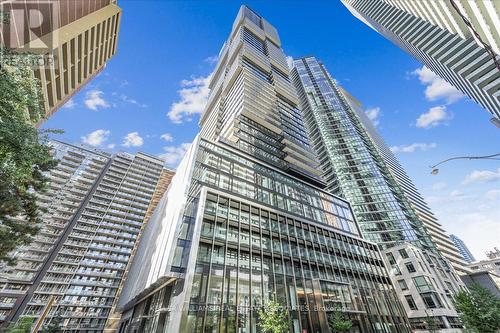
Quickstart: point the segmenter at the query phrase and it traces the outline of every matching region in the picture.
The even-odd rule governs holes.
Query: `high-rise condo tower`
[[[234,23],[231,33],[220,54],[219,61],[210,83],[211,93],[200,122],[201,132],[180,164],[169,188],[147,226],[118,305],[123,311],[119,332],[259,332],[259,309],[272,298],[286,308],[290,332],[328,332],[328,317],[331,310],[340,309],[349,315],[358,330],[364,332],[408,332],[408,326],[383,264],[383,259],[375,244],[362,239],[348,202],[323,190],[316,158],[311,148],[278,34],[273,26],[246,6],[242,6]]]

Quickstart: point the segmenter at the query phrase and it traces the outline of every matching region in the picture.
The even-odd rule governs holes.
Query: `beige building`
[[[32,121],[39,124],[49,117],[87,83],[103,69],[106,63],[116,52],[118,34],[121,16],[121,10],[117,5],[115,0],[54,0],[49,8],[46,1],[7,0],[0,3],[5,12],[9,12],[9,24],[2,25],[2,34],[1,43],[17,51],[48,55],[54,60],[53,65],[45,63],[34,69],[34,76],[40,80],[44,113]],[[15,13],[23,13],[23,5],[25,14],[32,10],[39,10],[43,17],[43,22],[37,27],[27,32],[25,18]],[[28,23],[35,26],[38,24]]]

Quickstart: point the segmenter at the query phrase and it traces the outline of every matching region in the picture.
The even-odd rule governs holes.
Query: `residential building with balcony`
[[[424,64],[428,68],[491,113],[493,122],[500,120],[500,72],[499,68],[500,52],[500,4],[497,0],[463,1],[454,0],[444,1],[382,0],[341,0],[354,16]]]
[[[355,332],[409,332],[409,326],[391,283],[376,244],[362,238],[351,208],[348,202],[326,191],[318,169],[318,162],[309,141],[278,34],[270,23],[246,6],[242,6],[219,56],[219,60],[210,83],[211,92],[205,110],[200,119],[200,131],[178,168],[167,193],[163,197],[146,227],[117,307],[123,312],[118,332],[259,332],[259,310],[272,298],[286,308],[290,332],[329,332],[328,317],[332,310],[342,310],[352,319]]]
[[[103,70],[106,64],[116,53],[122,11],[117,5],[116,0],[57,0],[53,1],[35,0],[1,0],[0,5],[3,13],[8,14],[8,22],[3,22],[0,44],[20,53],[27,52],[49,57],[53,63],[41,62],[39,66],[33,66],[33,76],[39,81],[43,114],[35,115],[31,113],[28,117],[32,122],[39,125],[55,112],[94,77]],[[43,21],[40,26],[29,27],[34,33],[27,28],[30,23],[25,19],[30,15],[35,15],[31,12],[42,13]]]
[[[31,244],[19,247],[13,254],[17,259],[16,266],[1,266],[0,271],[0,321],[3,327],[23,316],[31,316],[43,321],[43,325],[48,324],[55,316],[62,317],[63,332],[101,332],[112,307],[135,245],[144,223],[144,219],[152,201],[163,167],[163,162],[157,158],[141,153],[133,155],[126,153],[110,154],[53,140],[50,145],[59,164],[49,174],[49,190],[38,196],[42,207],[47,210],[40,216],[43,222],[40,231],[34,238]]]

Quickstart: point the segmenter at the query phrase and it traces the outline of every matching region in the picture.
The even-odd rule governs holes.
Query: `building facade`
[[[321,169],[329,191],[345,198],[351,203],[364,237],[378,244],[384,249],[405,241],[419,243],[423,248],[434,249],[435,247],[423,225],[370,139],[356,114],[339,90],[337,85],[321,62],[313,57],[305,57],[294,61],[293,77],[296,88],[301,101],[302,111],[308,127],[310,137],[320,161]]]
[[[476,261],[474,257],[466,245],[461,239],[454,235],[450,235],[450,239],[452,240],[455,245],[455,246],[459,251],[462,256],[465,260],[469,264],[475,261]]]
[[[474,1],[426,1],[428,2],[381,0],[341,0],[344,4],[357,18],[419,60],[427,67],[491,113],[494,118],[500,119],[500,72],[498,66],[500,37],[498,28],[500,24],[499,16],[500,6],[495,0]],[[469,22],[470,26],[465,23],[464,18]]]
[[[353,332],[408,332],[409,326],[398,301],[376,244],[362,239],[348,202],[323,190],[316,159],[311,149],[278,35],[274,27],[246,6],[242,6],[235,21],[231,34],[221,52],[218,64],[210,84],[211,92],[205,111],[200,120],[201,130],[177,170],[170,187],[147,225],[120,299],[119,307],[123,312],[119,332],[259,332],[259,311],[269,299],[276,299],[287,311],[290,332],[328,332],[328,315],[331,310],[339,309],[348,314],[354,323]]]
[[[488,290],[491,294],[500,299],[500,276],[490,271],[478,271],[476,272],[472,272],[466,275],[461,276],[462,281],[466,284],[469,288],[475,285],[479,285],[484,288]]]
[[[419,218],[423,223],[431,239],[434,243],[441,254],[446,258],[459,274],[466,274],[470,271],[467,267],[467,263],[463,257],[461,252],[452,239],[443,228],[406,172],[378,132],[371,121],[367,116],[360,102],[344,89],[339,86],[339,90],[348,104],[355,113],[361,122],[366,134],[368,135],[393,177]]]
[[[2,24],[1,44],[20,52],[40,53],[45,56],[50,55],[53,64],[44,63],[39,66],[33,67],[33,75],[39,81],[42,99],[44,114],[35,116],[31,114],[31,121],[38,124],[50,116],[103,69],[107,61],[116,54],[118,36],[121,17],[121,10],[117,5],[115,0],[58,0],[54,1],[34,0],[1,0],[0,7],[7,14],[9,19],[8,24]],[[26,27],[28,23],[24,20],[28,14],[15,14],[23,11],[27,13],[33,10],[40,11],[43,16],[43,23],[35,29],[36,33],[29,33]]]
[[[60,161],[57,167],[50,171],[49,191],[40,196],[41,205],[48,210],[42,214],[43,225],[31,244],[18,248],[14,254],[17,259],[16,266],[4,266],[0,268],[0,319],[3,327],[23,316],[33,316],[47,325],[55,317],[62,317],[63,332],[101,332],[107,319],[141,228],[163,168],[163,161],[141,153],[134,155],[123,153],[112,155],[55,141],[51,144],[56,159]]]
[[[435,244],[427,226],[414,207],[420,198],[415,192],[410,199],[400,183],[406,174],[394,175],[395,166],[402,168],[397,164],[390,166],[365,128],[359,116],[360,111],[359,103],[354,103],[352,96],[341,90],[324,65],[313,56],[295,60],[292,75],[301,103],[301,107],[311,140],[319,159],[324,179],[330,192],[345,198],[351,203],[363,237],[378,244],[380,248],[387,251],[403,244],[413,244],[428,255],[432,255],[440,260],[440,264],[448,270],[457,283],[461,283],[453,269],[443,257]],[[423,267],[415,265],[417,274],[424,275]],[[402,303],[406,302],[402,294],[398,294]],[[391,279],[397,273],[391,270]],[[391,155],[391,162],[395,162],[395,157]],[[437,303],[441,307],[446,303]],[[409,187],[411,182],[403,185]],[[407,312],[409,316],[414,314]]]
[[[464,283],[436,256],[413,245],[406,243],[387,249],[384,257],[386,264],[392,271],[391,278],[405,309],[412,328],[417,331],[432,331],[432,327],[443,333],[456,333],[463,332],[463,328],[453,304],[453,295],[464,288]]]
[[[472,272],[486,271],[490,271],[496,275],[500,275],[500,251],[498,248],[494,248],[494,250],[486,253],[487,259],[471,263],[469,266]]]

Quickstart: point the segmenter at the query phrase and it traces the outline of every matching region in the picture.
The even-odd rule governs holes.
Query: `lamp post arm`
[[[438,163],[430,167],[433,168],[437,167],[437,166],[452,160],[463,159],[470,159],[468,160],[477,159],[492,159],[497,160],[496,156],[497,157],[500,156],[500,153],[495,154],[482,156],[462,156],[449,158]]]

